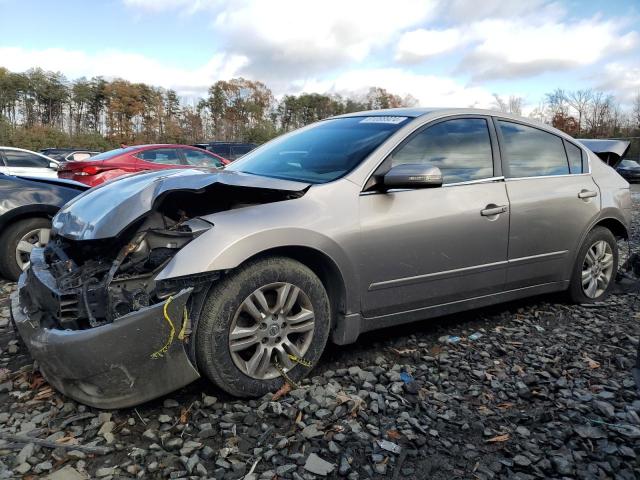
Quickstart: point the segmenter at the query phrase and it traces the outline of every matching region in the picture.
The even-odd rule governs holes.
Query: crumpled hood
[[[178,170],[163,170],[128,176],[103,184],[80,195],[64,206],[53,219],[53,230],[56,234],[72,240],[94,240],[114,237],[136,220],[153,210],[156,201],[165,194],[172,191],[198,191],[217,183],[232,186],[295,192],[300,192],[308,188],[309,184],[224,170],[212,173],[199,170],[180,169]]]

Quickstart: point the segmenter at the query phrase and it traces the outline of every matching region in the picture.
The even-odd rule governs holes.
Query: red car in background
[[[151,170],[182,168],[209,168],[214,169],[222,167],[230,162],[222,157],[202,149],[189,146],[173,144],[155,144],[151,145],[142,145],[116,149],[99,154],[86,160],[65,162],[59,166],[58,177],[77,181],[93,187],[112,179],[126,174]]]

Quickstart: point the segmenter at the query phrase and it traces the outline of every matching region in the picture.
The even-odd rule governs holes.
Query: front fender
[[[315,250],[329,258],[341,273],[346,289],[345,306],[348,312],[359,312],[359,307],[357,271],[347,251],[348,246],[357,238],[359,231],[357,223],[352,220],[357,218],[357,203],[348,201],[346,194],[341,215],[337,215],[329,210],[321,207],[317,197],[308,194],[300,199],[255,206],[220,212],[204,218],[214,226],[193,240],[179,251],[158,275],[157,281],[213,271],[223,271],[235,268],[256,255],[275,248],[301,247]]]

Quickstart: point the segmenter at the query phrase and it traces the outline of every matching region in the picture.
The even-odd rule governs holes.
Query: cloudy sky
[[[529,108],[536,105],[546,92],[558,87],[567,89],[592,88],[607,89],[625,104],[640,90],[640,3],[636,0],[578,1],[510,0],[147,0],[0,0],[0,65],[19,72],[35,66],[62,72],[70,78],[98,75],[123,78],[175,89],[184,96],[202,95],[214,81],[239,76],[263,81],[277,94],[307,92],[357,93],[375,84],[402,95],[411,94],[424,106],[490,106],[492,93],[523,96]]]

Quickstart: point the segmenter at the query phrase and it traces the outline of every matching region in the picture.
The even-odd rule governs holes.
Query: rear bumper
[[[183,290],[173,298],[167,307],[168,321],[164,315],[165,302],[153,305],[128,314],[109,324],[84,330],[65,330],[44,328],[40,324],[40,312],[34,302],[29,301],[29,272],[21,276],[17,291],[11,296],[11,315],[18,331],[47,381],[58,390],[72,399],[94,407],[108,409],[130,407],[161,396],[184,386],[199,378],[198,372],[190,362],[183,343],[178,337],[183,321],[183,312],[192,289]]]

